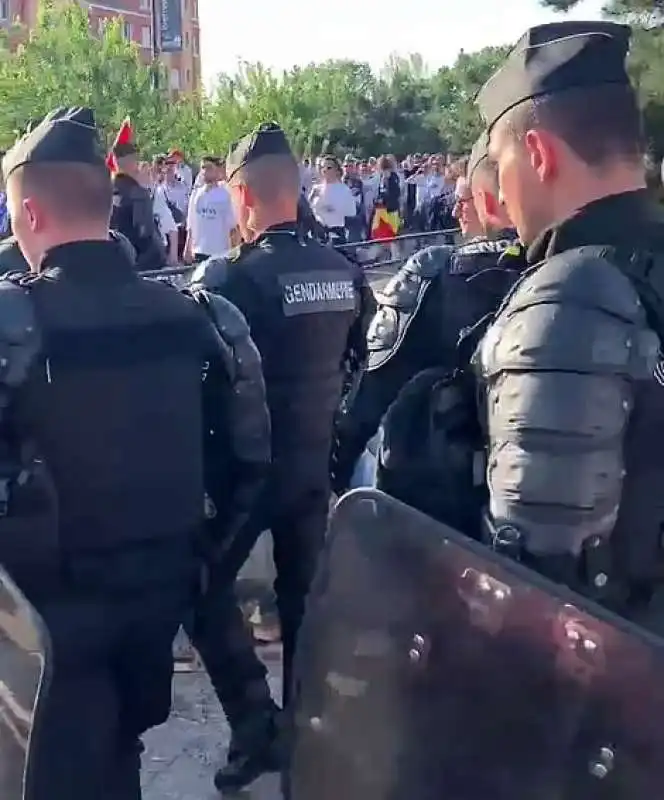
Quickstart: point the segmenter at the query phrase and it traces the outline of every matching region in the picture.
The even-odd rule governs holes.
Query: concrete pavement
[[[143,774],[144,800],[219,800],[220,796],[211,782],[216,768],[224,762],[230,734],[229,729],[205,672],[176,673],[173,690],[174,698],[172,715],[166,724],[150,732],[144,738],[146,749],[143,759]],[[278,775],[268,775],[256,782],[242,797],[258,800],[280,800]],[[269,669],[271,686],[275,697],[279,695],[281,679],[281,658],[279,645],[260,648],[261,655]]]

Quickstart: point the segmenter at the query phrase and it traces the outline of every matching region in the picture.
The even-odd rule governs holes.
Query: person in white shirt
[[[154,162],[152,172],[154,182],[151,191],[154,216],[168,255],[167,266],[175,266],[178,262],[178,230],[176,222],[167,201],[166,195],[164,191],[164,181],[165,159],[161,157],[157,157]]]
[[[193,190],[189,203],[187,218],[187,239],[185,247],[185,263],[198,263],[214,256],[224,256],[233,245],[233,237],[237,224],[228,190],[219,183],[222,166],[221,159],[207,155],[201,162],[202,185]]]
[[[175,161],[167,158],[164,169],[162,185],[165,196],[178,229],[178,254],[179,258],[183,257],[186,240],[186,224],[189,200],[191,190],[177,175]]]
[[[364,187],[365,209],[367,225],[369,228],[373,217],[375,200],[377,196],[380,178],[371,163],[371,158],[369,162],[362,164],[360,170],[360,175],[362,179]]]
[[[306,195],[308,195],[313,185],[313,177],[309,159],[305,158],[300,166],[300,171],[302,190]]]
[[[171,150],[168,155],[168,160],[173,162],[175,165],[175,173],[178,178],[186,187],[189,192],[191,191],[193,182],[193,174],[191,169],[185,161],[183,153],[178,150]]]
[[[332,156],[324,158],[321,170],[321,182],[313,188],[309,199],[313,213],[320,223],[327,229],[330,241],[336,244],[345,243],[347,239],[346,222],[347,218],[354,218],[357,212],[356,201],[350,189],[342,180],[342,169],[338,159]]]
[[[430,197],[429,190],[430,166],[426,163],[413,175],[406,179],[407,184],[415,184],[415,213],[421,212],[425,204]]]
[[[164,193],[162,184],[157,184],[153,191],[153,208],[156,221],[168,253],[168,266],[176,266],[178,262],[178,229],[168,204]]]

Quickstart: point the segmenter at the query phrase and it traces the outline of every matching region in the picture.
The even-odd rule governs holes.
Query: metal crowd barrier
[[[338,250],[350,251],[365,270],[380,270],[389,268],[392,272],[400,266],[415,252],[430,245],[453,244],[457,242],[459,234],[458,228],[443,230],[404,234],[387,241],[379,240],[358,241],[334,246]],[[155,271],[147,271],[140,273],[144,276],[168,282],[178,286],[185,286],[194,266],[178,266]]]

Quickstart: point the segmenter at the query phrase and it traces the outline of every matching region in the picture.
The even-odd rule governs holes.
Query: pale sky
[[[334,58],[367,61],[377,70],[386,62],[390,54],[420,53],[428,66],[433,68],[453,63],[460,49],[471,52],[489,45],[498,45],[515,41],[526,28],[562,17],[541,8],[536,0],[446,0],[442,2],[427,0],[384,0],[380,4],[370,0],[205,0],[199,0],[202,62],[205,85],[209,86],[218,72],[234,72],[238,60],[257,61],[278,70]],[[579,19],[598,19],[604,0],[584,0],[569,17]]]

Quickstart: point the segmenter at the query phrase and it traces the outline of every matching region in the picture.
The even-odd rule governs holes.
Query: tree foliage
[[[28,37],[18,29],[10,30],[0,41],[0,146],[8,147],[28,122],[61,105],[91,105],[109,138],[127,115],[131,116],[142,149],[149,155],[177,144],[191,153],[224,152],[231,142],[262,120],[277,120],[288,133],[298,153],[316,154],[328,149],[366,154],[438,151],[466,152],[481,130],[473,100],[474,95],[504,57],[506,48],[489,48],[473,54],[462,53],[454,65],[430,72],[418,54],[405,58],[393,56],[378,75],[365,63],[338,59],[276,73],[259,64],[240,63],[235,75],[221,75],[210,97],[174,99],[155,86],[155,69],[142,64],[138,47],[124,39],[120,21],[109,22],[99,34],[90,30],[86,13],[77,3],[63,7],[43,0],[38,24]],[[164,88],[166,75],[156,74]],[[24,42],[15,48],[17,38]]]
[[[631,24],[633,28],[633,35],[629,57],[629,70],[633,81],[638,90],[645,118],[646,132],[651,151],[658,158],[664,157],[664,0],[607,0],[604,10],[607,17]],[[581,0],[541,0],[543,5],[561,11],[568,11],[578,5]]]
[[[366,63],[338,59],[276,73],[259,64],[240,63],[234,75],[220,75],[211,96],[174,99],[165,91],[166,75],[142,63],[138,47],[124,39],[120,21],[109,22],[99,34],[90,31],[87,14],[78,4],[62,7],[43,0],[38,25],[28,36],[14,28],[0,37],[0,146],[8,147],[28,122],[61,105],[91,105],[96,111],[98,119],[110,138],[125,116],[130,115],[146,155],[177,145],[192,154],[224,153],[230,143],[261,121],[276,120],[284,127],[298,153],[313,155],[329,150],[368,154],[440,151],[467,152],[481,129],[474,98],[478,90],[505,57],[508,47],[486,48],[476,53],[461,53],[453,65],[430,72],[419,55],[393,56],[378,74]],[[652,149],[661,157],[664,146],[664,0],[607,0],[607,15],[630,22],[636,27],[630,55],[630,70],[642,100]],[[579,0],[542,0],[544,5],[569,10]]]

